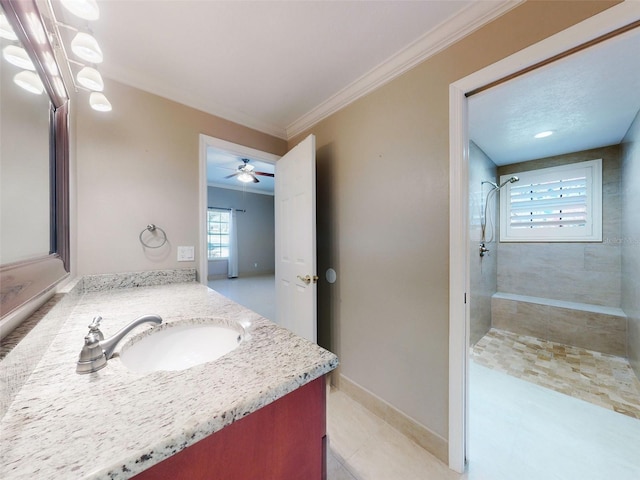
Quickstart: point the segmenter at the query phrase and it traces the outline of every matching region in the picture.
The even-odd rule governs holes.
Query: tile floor
[[[329,389],[327,427],[329,440],[328,480],[639,480],[640,473],[640,420],[616,412],[481,365],[474,359],[470,364],[469,434],[468,471],[460,475],[448,469],[446,465],[339,390]],[[274,283],[268,276],[216,281],[212,288],[269,318],[275,318]],[[539,346],[532,347],[543,360],[551,356]],[[574,361],[573,352],[564,349],[565,356]],[[554,358],[558,360],[560,350],[555,349]],[[545,371],[539,371],[537,377],[542,377]],[[526,348],[514,342],[518,349]]]
[[[327,429],[330,447],[327,460],[328,480],[395,480],[456,479],[460,478],[443,463],[342,392],[332,388],[328,396],[327,419]]]
[[[327,425],[330,449],[328,456],[328,480],[592,480],[640,480],[640,420],[632,418],[477,364],[472,361],[470,367],[470,409],[468,471],[460,475],[448,469],[446,465],[411,441],[342,392],[331,388],[328,398],[328,414]]]
[[[572,396],[635,418],[640,419],[640,383],[625,358],[543,340],[498,329],[492,329],[473,347],[471,356],[476,363]]]
[[[226,297],[258,313],[264,317],[275,322],[276,318],[275,297],[275,278],[272,273],[271,275],[258,275],[254,276],[240,277],[233,279],[218,279],[208,281],[208,286]]]

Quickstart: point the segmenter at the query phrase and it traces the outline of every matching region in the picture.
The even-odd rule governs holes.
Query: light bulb
[[[61,0],[62,5],[70,12],[80,18],[91,21],[98,19],[100,14],[96,0]]]
[[[17,85],[31,93],[38,94],[42,94],[44,90],[44,86],[41,81],[37,74],[31,71],[22,71],[14,76],[14,81]]]
[[[538,139],[543,138],[550,136],[555,132],[552,131],[543,131],[534,135],[534,138]]]
[[[78,72],[77,77],[79,84],[90,90],[97,91],[103,91],[104,87],[104,83],[102,78],[99,72],[95,69],[91,67],[84,67]]]
[[[17,37],[11,25],[8,20],[4,14],[0,13],[0,37],[12,41],[16,41]]]
[[[111,104],[105,96],[105,95],[99,92],[92,92],[89,99],[91,108],[97,111],[103,112],[107,112],[112,110]]]
[[[71,49],[78,57],[88,62],[96,64],[103,62],[103,54],[95,38],[88,34],[83,32],[78,32],[71,42]]]
[[[244,183],[252,182],[253,181],[253,177],[250,174],[246,173],[242,173],[237,177],[239,181],[243,182]]]
[[[7,45],[3,50],[3,57],[10,63],[23,69],[35,71],[35,68],[33,64],[26,51],[21,47],[14,45]]]

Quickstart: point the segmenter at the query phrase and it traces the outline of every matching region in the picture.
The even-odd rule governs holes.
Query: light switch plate
[[[195,257],[195,250],[194,246],[177,246],[177,261],[182,262],[190,261],[194,261]]]

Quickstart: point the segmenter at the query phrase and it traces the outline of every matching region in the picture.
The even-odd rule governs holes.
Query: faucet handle
[[[104,336],[100,330],[99,327],[102,317],[98,315],[93,318],[92,322],[89,326],[88,324],[89,332],[90,334],[94,334],[97,335],[99,341],[104,340]]]
[[[94,316],[92,322],[88,327],[92,330],[96,330],[99,329],[99,325],[102,319],[102,317],[98,315],[99,316]]]

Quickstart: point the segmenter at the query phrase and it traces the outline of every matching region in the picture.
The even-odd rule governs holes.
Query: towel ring
[[[167,241],[167,236],[165,231],[161,228],[153,224],[149,224],[139,235],[139,239],[142,245],[147,248],[159,248],[163,246]],[[143,239],[143,235],[146,231],[151,232],[155,232],[156,230],[160,231],[162,235],[162,241],[159,245],[153,246],[146,243]]]

